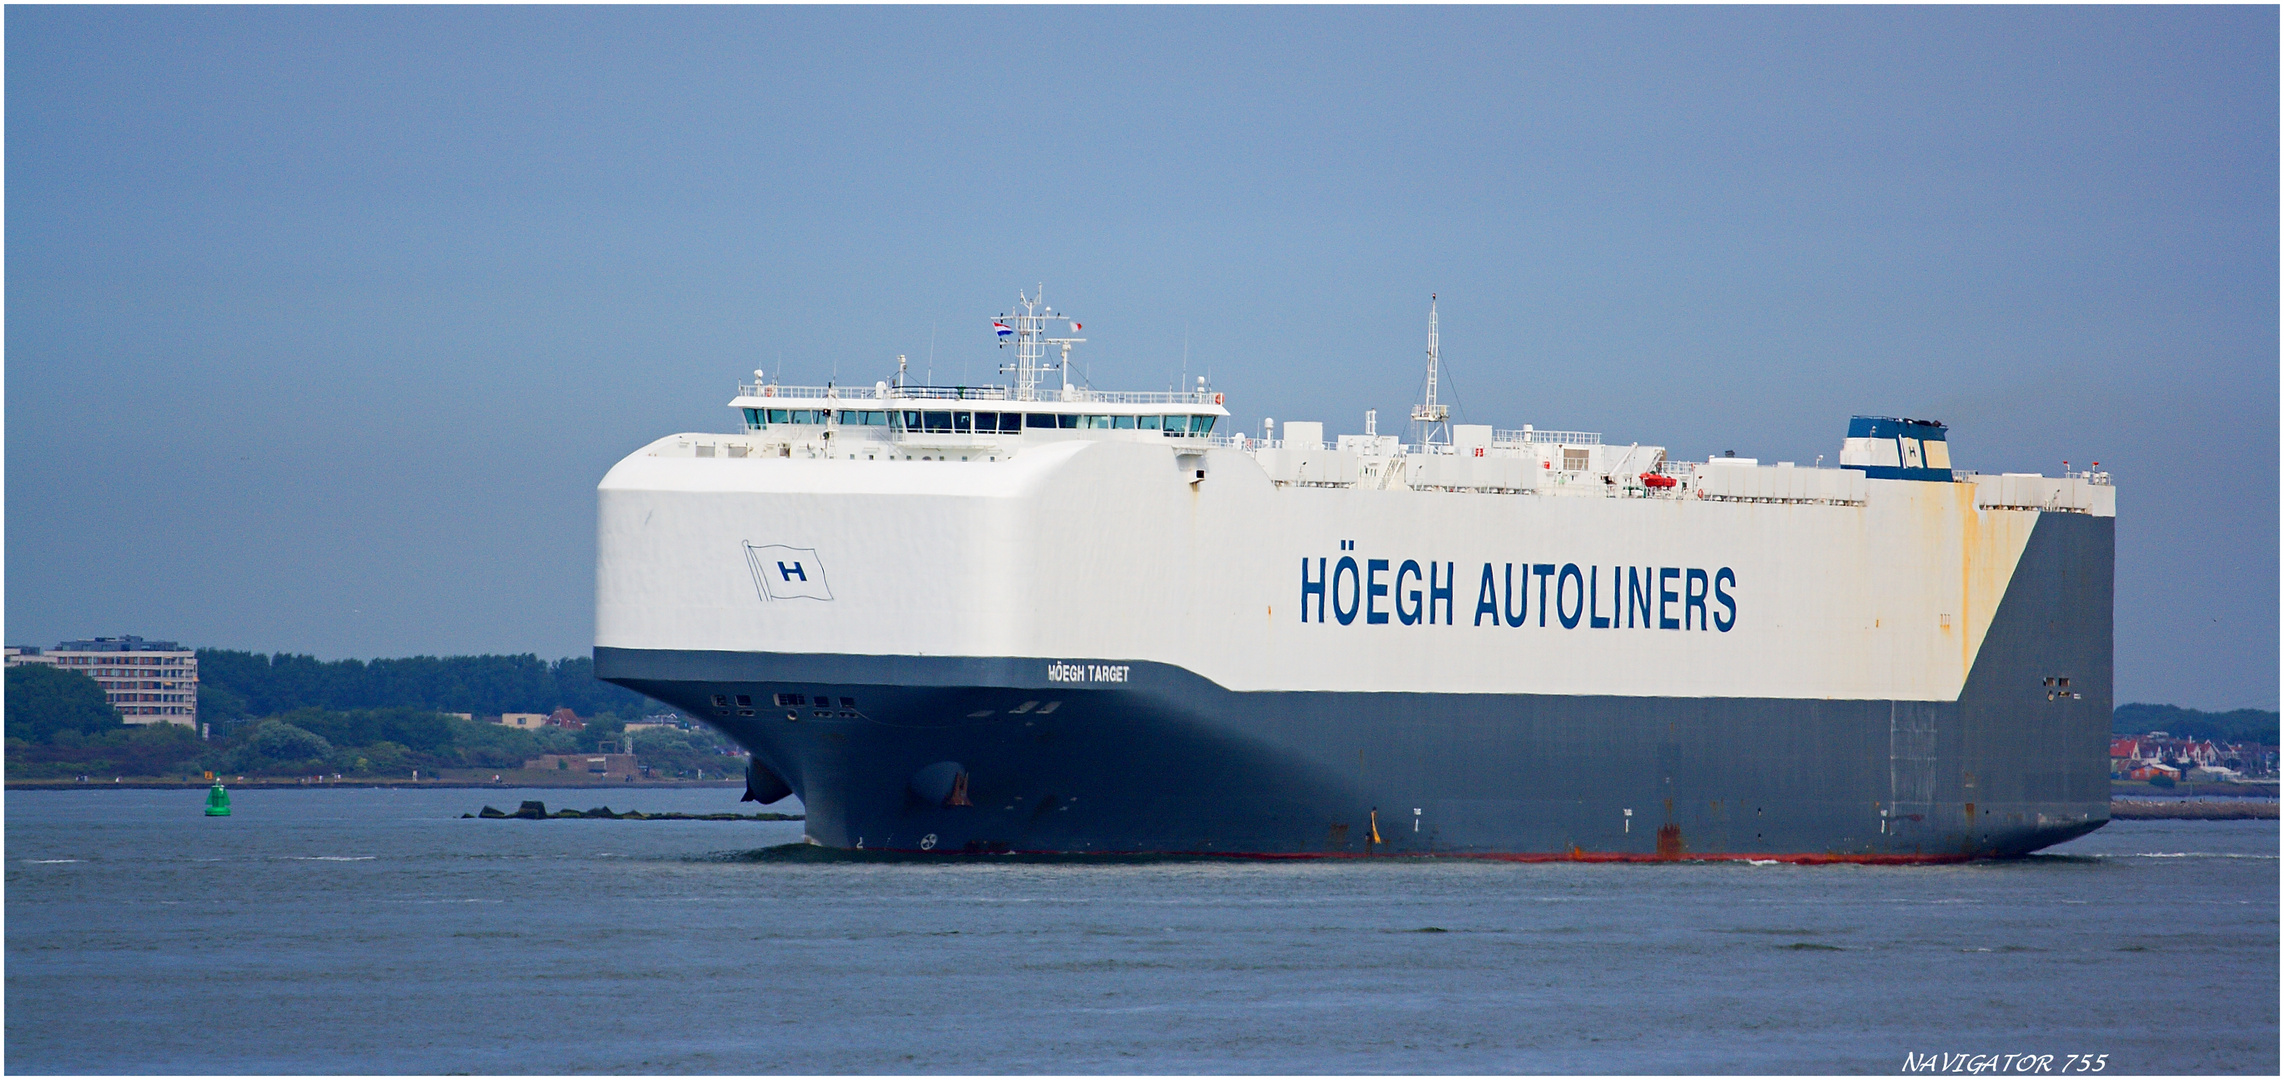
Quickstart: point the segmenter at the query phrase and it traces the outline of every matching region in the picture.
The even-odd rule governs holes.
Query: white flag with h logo
[[[833,599],[821,564],[814,549],[775,545],[754,545],[749,542],[744,545],[747,558],[760,598],[766,600],[776,599],[807,598],[829,601]]]

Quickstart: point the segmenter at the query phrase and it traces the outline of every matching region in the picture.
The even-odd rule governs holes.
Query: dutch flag
[[[993,326],[997,339],[1003,343],[1013,336],[1014,331],[1003,321],[995,320]]]

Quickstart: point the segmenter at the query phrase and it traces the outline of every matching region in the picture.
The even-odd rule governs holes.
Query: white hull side
[[[600,489],[597,645],[615,648],[809,654],[1120,658],[1179,666],[1234,691],[1280,690],[1947,701],[1956,699],[2040,512],[1976,508],[1976,484],[1872,481],[1862,506],[1277,487],[1249,454],[1223,448],[1188,454],[1143,443],[1070,441],[1026,449],[998,462],[690,458],[636,453],[611,470]],[[1405,559],[1453,566],[1452,621],[1352,623],[1301,621],[1302,562],[1331,571],[1342,556],[1389,560],[1385,585]],[[1624,592],[1612,597],[1612,568],[1731,571],[1736,614],[1730,630],[1624,628]],[[1541,622],[1540,582],[1532,580],[1525,626],[1476,625],[1480,577],[1485,563],[1596,567],[1595,614],[1622,618],[1614,630]],[[814,549],[833,599],[762,599],[744,545]],[[1377,601],[1392,614],[1400,594]]]

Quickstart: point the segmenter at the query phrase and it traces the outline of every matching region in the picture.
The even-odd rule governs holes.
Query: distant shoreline
[[[2111,784],[2112,799],[2141,797],[2154,798],[2201,797],[2278,799],[2279,783],[2275,780],[2229,781],[2181,781],[2168,788],[2144,781],[2129,781],[2112,779]]]
[[[590,792],[689,789],[736,789],[743,786],[743,779],[699,780],[645,780],[621,781],[506,778],[497,781],[462,778],[412,779],[345,778],[314,783],[296,778],[221,779],[225,787],[240,790],[339,789],[462,789],[586,791]],[[2221,793],[2208,790],[2179,792],[2182,797],[2162,798],[2175,793],[2149,789],[2158,799],[2134,798],[2139,792],[2113,792],[2110,815],[2116,820],[2278,820],[2279,814],[2275,783],[2241,785],[2249,790]],[[7,790],[157,790],[206,789],[214,781],[153,778],[123,778],[113,781],[62,779],[21,779],[6,781]]]
[[[2274,801],[2259,801],[2241,798],[2156,801],[2112,798],[2111,815],[2114,820],[2279,820],[2279,803]]]
[[[696,788],[741,788],[743,779],[707,780],[668,780],[601,782],[544,782],[521,780],[480,781],[452,778],[431,780],[348,778],[313,783],[294,779],[260,778],[220,779],[226,788],[272,790],[322,788],[508,789],[550,789],[584,791],[645,790]],[[152,778],[123,778],[113,781],[62,779],[27,779],[6,781],[6,790],[101,790],[207,789],[215,780],[175,780]]]

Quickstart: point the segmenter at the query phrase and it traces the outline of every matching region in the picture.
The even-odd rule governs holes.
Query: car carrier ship
[[[812,844],[890,851],[1913,861],[2019,855],[2089,832],[2108,820],[2114,494],[2106,473],[1980,474],[1954,468],[1942,423],[1865,415],[1850,419],[1834,468],[1722,456],[1698,463],[1586,432],[1457,424],[1437,397],[1440,356],[1431,299],[1426,389],[1406,439],[1366,429],[1327,440],[1320,422],[1234,432],[1223,398],[1202,381],[1165,393],[1103,392],[1073,383],[1071,352],[1082,324],[1028,296],[993,327],[1014,358],[1010,386],[923,386],[898,377],[869,386],[781,386],[761,372],[731,400],[741,431],[667,435],[616,463],[598,487],[597,674],[710,722],[751,751],[748,799],[801,798]]]

